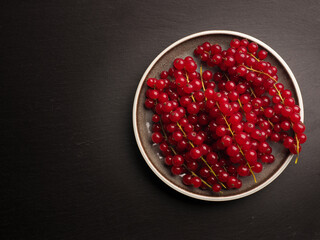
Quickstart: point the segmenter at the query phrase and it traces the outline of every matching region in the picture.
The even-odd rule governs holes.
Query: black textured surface
[[[320,179],[319,102],[320,6],[319,1],[209,1],[80,1],[20,1],[1,4],[0,27],[0,79],[1,143],[0,188],[2,193],[0,203],[0,239],[320,239],[319,204],[320,197],[318,184]],[[233,30],[249,34],[265,42],[280,54],[288,64],[298,80],[304,100],[308,141],[304,146],[298,165],[291,164],[273,183],[261,191],[249,197],[235,201],[220,203],[203,202],[186,197],[172,190],[159,180],[148,167],[139,153],[133,134],[131,119],[131,112],[135,89],[142,74],[156,55],[173,42],[191,33],[214,29]]]

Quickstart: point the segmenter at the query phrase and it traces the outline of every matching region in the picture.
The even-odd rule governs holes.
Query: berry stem
[[[273,85],[277,92],[279,97],[280,97],[282,103],[284,104],[284,100],[282,96],[280,91],[278,89],[275,84]]]
[[[212,186],[209,184],[204,180],[200,177],[194,172],[188,169],[184,163],[183,165],[193,176],[198,177],[200,178],[201,182],[205,184],[205,185],[211,189],[212,189]]]
[[[266,75],[267,76],[276,82],[277,82],[277,80],[268,74],[264,72],[254,69],[251,67],[245,66],[247,65],[241,65],[243,66],[247,69],[251,71],[256,72],[260,74]]]
[[[159,124],[160,122],[161,129],[163,134],[166,141],[168,140],[167,135],[164,129],[163,124],[160,118]]]
[[[261,61],[255,56],[251,53],[249,52],[247,52],[249,55],[253,57],[253,58],[259,62]]]
[[[203,91],[205,91],[204,80],[203,82],[202,71],[202,65],[200,65],[200,76],[202,85]],[[205,100],[207,100],[206,97]]]
[[[236,143],[234,135],[234,133],[231,128],[231,127],[226,118],[224,114],[221,112],[221,114],[227,125],[229,129],[229,130],[232,135],[233,140],[234,140],[238,147],[240,152],[243,156],[245,159],[245,156],[241,148],[238,143]],[[257,183],[256,178],[252,170],[250,165],[246,159],[247,164],[252,175],[254,179],[255,183]],[[216,104],[220,111],[221,111],[220,108],[219,104],[218,103],[217,101]]]
[[[255,98],[257,98],[252,88],[251,87],[249,88],[251,93],[254,97]],[[274,124],[271,122],[269,118],[266,118],[269,123],[270,124],[272,128],[274,128]],[[264,110],[264,109],[262,106],[260,107],[263,112]]]
[[[194,176],[199,177],[202,182],[211,189],[212,189],[212,186],[209,184],[195,173],[189,169],[188,168],[184,163],[183,165],[185,168],[186,169]],[[163,125],[161,120],[161,118],[159,122],[160,122],[161,129],[162,131],[166,142],[168,143],[167,140],[167,138],[168,140],[167,135],[163,127]],[[177,154],[173,147],[169,144],[168,144],[171,150],[174,154],[174,155],[178,155]]]
[[[226,186],[221,182],[219,180],[216,174],[211,167],[203,157],[201,156],[200,158],[205,164],[209,169],[210,171],[215,177],[221,186],[223,186],[226,190]],[[183,129],[181,125],[177,122],[177,126],[179,127],[185,138],[187,138],[187,136]],[[192,147],[194,148],[195,147],[193,143],[192,142],[188,140],[188,142],[191,146]]]
[[[299,140],[296,133],[295,132],[295,136],[297,144],[297,156],[295,162],[296,165],[298,163],[299,153],[299,149],[300,151],[299,146]]]
[[[299,149],[300,151],[299,146],[299,141],[296,133],[294,133],[297,143],[297,156],[295,162],[295,164],[297,164],[299,156]],[[274,88],[275,88],[277,92],[279,97],[280,97],[282,104],[284,104],[284,100],[281,93],[278,88],[277,88],[275,84],[274,83]],[[291,121],[291,126],[292,128],[293,124]]]
[[[183,129],[181,125],[177,122],[177,125],[183,134],[186,139],[187,136]]]
[[[186,79],[189,84],[189,78],[187,72],[186,74]],[[193,96],[193,94],[191,94],[191,99],[192,97],[193,102],[195,102],[195,100]]]

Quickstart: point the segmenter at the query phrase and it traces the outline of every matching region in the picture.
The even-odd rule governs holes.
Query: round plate
[[[266,60],[278,68],[278,72],[279,82],[283,83],[286,88],[291,90],[296,101],[301,109],[301,122],[304,118],[303,103],[301,93],[297,82],[291,70],[282,58],[270,47],[261,41],[249,35],[233,31],[213,30],[193,34],[183,38],[174,43],[161,52],[153,61],[149,66],[143,75],[138,85],[134,101],[133,110],[133,122],[134,132],[138,146],[144,159],[155,174],[164,182],[169,186],[181,193],[194,198],[210,201],[224,201],[238,199],[254,193],[260,190],[277,178],[290,162],[293,156],[291,153],[280,144],[271,144],[276,161],[271,164],[264,164],[264,168],[262,172],[256,175],[257,183],[255,183],[252,177],[241,178],[243,183],[241,189],[223,190],[219,193],[214,193],[213,191],[197,189],[183,184],[181,177],[172,175],[170,169],[165,165],[158,146],[158,145],[151,143],[152,111],[144,108],[145,94],[147,89],[146,80],[151,77],[159,78],[160,71],[168,70],[172,65],[174,59],[178,57],[184,58],[189,55],[193,56],[193,50],[199,45],[206,41],[219,44],[224,49],[228,48],[230,41],[234,38],[244,38],[257,43],[261,49],[267,50],[269,54]],[[195,59],[200,67],[200,62],[195,57]]]

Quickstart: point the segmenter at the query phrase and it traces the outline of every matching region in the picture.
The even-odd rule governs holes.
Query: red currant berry
[[[264,50],[260,50],[258,53],[258,56],[260,60],[262,60],[266,58],[268,54],[268,52]]]
[[[293,113],[293,109],[290,107],[286,106],[281,110],[281,114],[285,117],[291,117],[289,116]]]
[[[200,109],[198,104],[196,103],[192,103],[188,105],[187,108],[187,112],[191,114],[196,114],[198,113]]]
[[[213,75],[211,71],[207,70],[203,72],[202,76],[204,81],[210,81],[213,77]]]
[[[184,68],[185,64],[184,60],[180,58],[178,58],[174,60],[174,64],[173,64],[176,69],[178,70],[182,70]]]
[[[300,107],[297,105],[295,105],[291,108],[293,108],[294,112],[299,113],[300,111]]]
[[[282,121],[280,125],[283,130],[286,131],[290,130],[290,122],[286,120]]]
[[[184,64],[186,71],[190,73],[195,72],[197,68],[197,64],[192,60],[190,61],[185,61],[185,64]]]
[[[204,178],[206,178],[210,176],[210,171],[208,167],[204,167],[200,169],[199,174]]]
[[[192,176],[189,174],[185,174],[182,179],[183,183],[188,186],[192,184]]]
[[[233,67],[231,66],[235,65],[235,58],[234,57],[229,55],[230,56],[227,56],[224,62],[227,67]]]
[[[248,150],[245,154],[245,157],[248,162],[250,165],[255,163],[257,160],[257,155],[256,151],[252,150]]]
[[[152,134],[152,140],[154,143],[158,143],[162,142],[163,138],[162,134],[160,132],[156,132]]]
[[[280,141],[280,135],[279,134],[274,132],[275,133],[272,133],[270,137],[271,141],[278,142]]]
[[[294,139],[291,137],[289,136],[285,138],[283,142],[283,145],[287,148],[289,149],[291,146],[292,145],[294,144]]]
[[[177,175],[179,175],[183,173],[184,169],[183,167],[179,166],[172,166],[171,169],[172,174]]]
[[[232,143],[232,138],[230,136],[226,135],[224,135],[221,139],[221,143],[222,143],[224,147],[229,147]]]
[[[184,162],[184,160],[182,156],[180,155],[175,155],[172,160],[173,167],[174,166],[182,166]]]
[[[187,81],[185,77],[181,76],[180,76],[176,78],[175,82],[177,86],[183,88],[187,83]]]
[[[222,62],[222,58],[221,54],[214,54],[212,58],[212,62],[216,65],[218,65]]]
[[[192,177],[191,181],[192,185],[196,188],[199,188],[201,186],[202,182],[200,178],[198,177]]]
[[[227,149],[226,153],[229,155],[227,156],[234,157],[239,153],[239,148],[235,145],[234,144],[230,145]]]
[[[291,122],[296,123],[300,122],[300,115],[299,114],[294,112],[293,114],[289,116],[289,117],[291,121]]]
[[[193,159],[197,159],[201,157],[202,154],[201,153],[200,149],[197,147],[196,147],[192,149],[191,148],[190,155]]]
[[[297,134],[298,140],[299,138],[299,143],[302,144],[306,142],[307,138],[307,136],[303,133],[299,133],[301,134]]]
[[[172,164],[172,159],[173,157],[168,155],[168,156],[165,157],[165,163],[167,166],[171,166]]]
[[[293,124],[293,131],[298,134],[302,134],[305,130],[305,126],[302,122],[298,122],[298,123]]]
[[[258,48],[258,45],[256,43],[252,42],[248,45],[248,49],[250,53],[254,53],[257,52]]]
[[[227,182],[228,178],[229,178],[229,174],[227,172],[223,171],[219,173],[218,176],[219,181],[223,182]]]
[[[220,185],[216,183],[216,185],[215,183],[212,187],[212,190],[215,192],[220,192],[221,190],[221,186]]]
[[[249,174],[249,169],[247,165],[240,165],[237,169],[237,171],[239,175],[240,176],[245,177],[243,176],[248,176]]]
[[[296,143],[295,143],[291,145],[290,149],[289,149],[292,154],[297,154],[299,152],[300,154],[301,150],[301,146],[299,143],[299,148]]]
[[[230,176],[227,181],[227,186],[232,189],[233,188],[235,188],[237,184],[238,179],[236,177],[232,176]]]
[[[189,161],[187,164],[187,168],[192,171],[197,171],[197,170],[199,166],[197,162],[195,161]]]
[[[252,167],[253,172],[258,173],[260,173],[262,171],[263,167],[263,165],[259,162],[257,162],[253,164]]]
[[[246,113],[246,116],[245,114],[247,121],[247,122],[254,123],[258,122],[257,121],[257,117],[255,113],[253,112],[248,112],[250,113]]]

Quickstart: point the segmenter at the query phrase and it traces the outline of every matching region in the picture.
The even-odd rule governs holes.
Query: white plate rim
[[[205,196],[190,192],[183,189],[173,183],[164,177],[154,166],[151,162],[142,146],[138,130],[137,121],[137,107],[139,94],[143,85],[145,79],[149,72],[160,58],[164,55],[170,50],[180,44],[190,39],[206,35],[223,34],[230,35],[247,39],[256,43],[264,48],[274,56],[283,66],[289,75],[291,79],[295,89],[297,96],[298,100],[298,104],[301,110],[300,113],[302,123],[304,120],[304,110],[302,97],[300,89],[296,79],[293,73],[287,64],[280,56],[280,55],[269,46],[263,42],[251,36],[240,32],[227,30],[209,30],[192,34],[180,39],[169,46],[165,49],[153,60],[144,73],[139,82],[135,95],[134,99],[132,117],[134,133],[137,144],[142,155],[144,159],[153,172],[165,183],[172,188],[177,191],[187,196],[197,199],[208,201],[228,201],[242,198],[250,195],[262,189],[268,185],[276,179],[284,170],[288,165],[294,155],[292,154],[289,155],[283,164],[272,176],[264,182],[256,187],[248,191],[243,193],[230,196]]]

